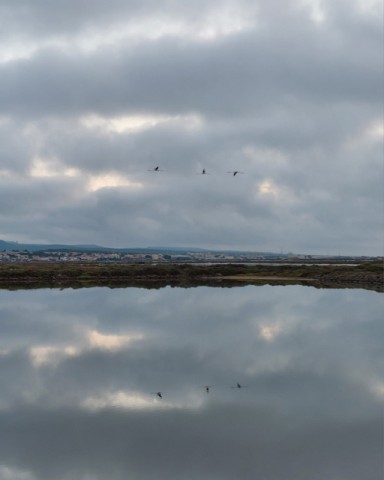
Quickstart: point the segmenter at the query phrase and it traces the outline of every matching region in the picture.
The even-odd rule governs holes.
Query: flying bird
[[[207,394],[210,392],[210,388],[214,385],[205,385],[201,387],[205,388]]]
[[[232,388],[236,388],[238,389],[244,388],[248,387],[245,385],[241,385],[241,384],[237,382],[236,385],[231,387]]]
[[[236,176],[238,174],[243,174],[246,172],[243,172],[235,170],[236,171],[232,171],[226,172],[232,174],[234,176]]]
[[[155,392],[157,396],[161,399],[163,398],[162,393],[163,392]]]
[[[153,168],[148,170],[148,171],[159,172],[164,170],[161,170],[159,166],[157,166]]]

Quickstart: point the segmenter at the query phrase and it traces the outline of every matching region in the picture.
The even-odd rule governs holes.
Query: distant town
[[[38,252],[20,251],[6,251],[0,252],[0,262],[87,262],[140,263],[167,263],[171,262],[180,263],[208,263],[249,262],[273,260],[285,260],[292,257],[286,256],[267,257],[254,254],[231,254],[211,252],[189,252],[173,254],[169,253],[142,253],[100,252],[66,251],[47,251]],[[308,256],[304,256],[300,258],[313,258]]]
[[[130,264],[161,263],[229,263],[290,262],[323,262],[327,261],[338,262],[348,262],[377,260],[378,257],[311,255],[288,253],[256,252],[223,251],[196,249],[189,250],[166,248],[160,248],[127,249],[116,249],[93,246],[61,246],[50,245],[45,248],[41,245],[27,245],[5,242],[0,240],[0,263],[58,262],[87,263],[125,263]]]

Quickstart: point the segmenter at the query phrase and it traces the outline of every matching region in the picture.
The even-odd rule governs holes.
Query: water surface
[[[382,480],[384,372],[383,347],[384,330],[382,294],[361,290],[325,290],[299,286],[251,286],[234,288],[164,288],[159,290],[98,288],[71,290],[0,291],[0,480],[256,480]]]

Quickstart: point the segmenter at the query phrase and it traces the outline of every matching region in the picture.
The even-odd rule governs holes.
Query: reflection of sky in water
[[[300,286],[274,287],[265,286],[226,289],[210,288],[145,290],[141,289],[107,289],[0,291],[0,480],[112,480],[140,479],[224,480],[243,479],[284,480],[378,480],[382,478],[382,407],[384,392],[382,297],[378,293],[360,290],[321,290]],[[204,385],[213,385],[209,394],[205,392]],[[163,400],[156,397],[157,390],[163,393]],[[232,388],[237,382],[247,387]]]

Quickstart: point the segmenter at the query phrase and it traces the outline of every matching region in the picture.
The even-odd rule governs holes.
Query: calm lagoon
[[[215,288],[111,289],[107,288],[0,291],[0,480],[325,480],[383,480],[384,327],[382,294],[358,289],[321,289],[299,286],[245,286],[234,288]]]

